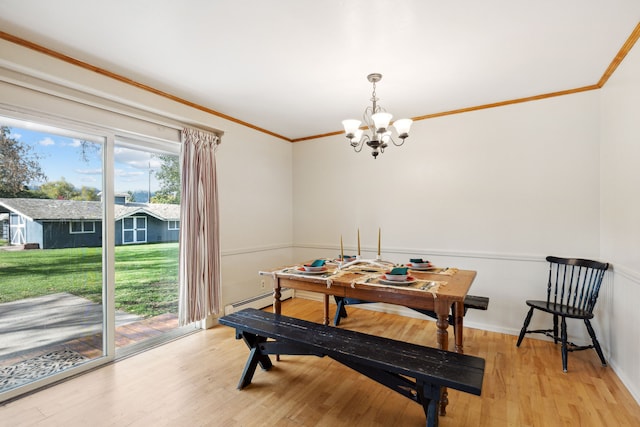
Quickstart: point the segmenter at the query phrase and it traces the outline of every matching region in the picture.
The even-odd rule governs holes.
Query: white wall
[[[294,144],[295,240],[297,244],[315,243],[337,244],[340,232],[353,243],[358,225],[370,245],[375,245],[378,227],[382,227],[385,248],[412,248],[514,255],[569,254],[595,257],[599,251],[599,166],[598,123],[599,108],[597,91],[416,122],[405,146],[389,148],[375,160],[369,154],[352,152],[346,139],[341,136]],[[325,196],[319,197],[317,190],[322,190]]]
[[[221,219],[220,236],[223,266],[223,303],[228,304],[271,291],[268,287],[262,288],[258,272],[291,262],[293,204],[292,199],[292,150],[291,143],[271,137],[242,126],[226,126],[222,144],[217,158],[220,214]]]
[[[640,46],[635,46],[602,90],[601,137],[601,256],[613,263],[615,274],[607,293],[608,327],[610,362],[627,387],[634,393],[636,400],[640,400],[640,313],[637,306],[640,301],[640,198],[638,197],[640,184]]]

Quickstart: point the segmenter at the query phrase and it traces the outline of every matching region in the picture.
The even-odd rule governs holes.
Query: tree
[[[43,198],[63,200],[94,201],[99,201],[98,190],[92,187],[83,186],[79,191],[74,186],[74,185],[68,182],[62,176],[62,179],[58,181],[53,181],[42,184],[38,192],[38,195]]]
[[[99,144],[84,140],[80,140],[80,157],[83,162],[88,163],[90,160],[90,158],[98,154],[100,150],[100,146]]]
[[[58,181],[53,181],[44,183],[40,187],[40,193],[46,198],[50,199],[71,200],[78,193],[72,183],[67,182],[62,176],[62,179]]]
[[[26,145],[16,139],[11,137],[11,129],[6,126],[0,126],[0,196],[7,197],[15,197],[27,195],[27,185],[33,181],[42,181],[46,180],[46,176],[42,170],[39,161],[39,156],[33,152],[32,147]]]
[[[157,155],[158,159],[162,162],[159,170],[155,172],[155,176],[160,182],[160,188],[151,199],[151,203],[160,203],[179,204],[181,199],[181,189],[179,157],[171,155]]]
[[[90,187],[82,186],[79,192],[77,190],[75,195],[72,198],[72,200],[89,201],[98,201],[101,199],[98,195],[98,191],[95,187]]]

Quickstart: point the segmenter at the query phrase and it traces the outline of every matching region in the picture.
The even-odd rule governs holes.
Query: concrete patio
[[[22,352],[41,347],[46,347],[74,339],[102,332],[103,314],[102,305],[83,298],[66,293],[57,293],[44,296],[19,300],[7,303],[0,304],[0,335],[2,339],[0,343],[0,360],[4,358],[10,358]],[[116,312],[116,327],[141,320],[140,316],[122,312]]]

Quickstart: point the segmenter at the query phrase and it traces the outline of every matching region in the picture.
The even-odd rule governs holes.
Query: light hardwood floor
[[[284,356],[269,373],[258,369],[250,386],[241,392],[235,389],[248,353],[243,341],[234,340],[234,331],[228,327],[217,326],[110,365],[0,407],[0,426],[325,426],[425,426],[424,413],[419,405],[329,359],[310,356]],[[640,408],[610,368],[602,368],[593,350],[569,354],[569,373],[562,373],[559,348],[549,342],[526,338],[519,349],[515,345],[517,337],[467,328],[465,332],[465,353],[486,358],[486,366],[482,397],[450,390],[447,416],[440,417],[440,426],[640,426]],[[349,317],[343,320],[341,327],[431,346],[435,346],[435,326],[433,322],[348,307]],[[283,314],[320,322],[322,315],[321,302],[296,299],[283,303]]]

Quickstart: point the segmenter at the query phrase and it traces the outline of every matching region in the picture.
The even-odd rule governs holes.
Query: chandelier
[[[397,146],[401,146],[409,135],[409,131],[412,123],[412,119],[402,119],[396,120],[392,125],[395,129],[398,137],[402,142],[397,142],[393,139],[390,124],[392,118],[392,114],[386,112],[384,108],[377,104],[378,99],[376,96],[376,83],[382,79],[382,75],[378,73],[372,73],[367,76],[368,81],[372,83],[373,87],[371,100],[373,105],[366,108],[363,114],[363,120],[366,125],[369,135],[360,128],[361,120],[350,119],[341,121],[345,130],[346,136],[355,152],[360,152],[365,144],[371,148],[374,159],[387,148],[389,141]]]

